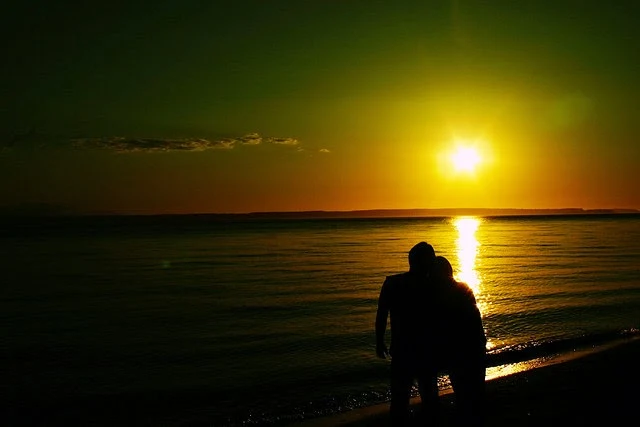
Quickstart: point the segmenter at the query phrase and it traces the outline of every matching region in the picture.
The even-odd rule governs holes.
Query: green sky
[[[57,206],[75,212],[224,212],[398,208],[478,207],[552,208],[557,207],[640,208],[640,106],[639,1],[372,1],[331,0],[249,1],[160,1],[151,2],[103,2],[78,6],[77,2],[12,1],[0,8],[4,65],[0,71],[0,207],[32,204]],[[482,161],[473,175],[457,176],[443,159],[459,142],[479,146]]]

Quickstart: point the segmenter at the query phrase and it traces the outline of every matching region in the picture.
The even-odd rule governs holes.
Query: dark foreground
[[[552,425],[575,426],[608,425],[636,425],[640,419],[640,340],[634,340],[609,349],[566,362],[519,373],[489,381],[487,387],[486,426],[547,426]],[[387,405],[380,405],[322,419],[311,420],[298,424],[299,427],[317,427],[342,426],[347,427],[388,426]],[[453,395],[441,395],[442,426],[453,426]]]
[[[569,426],[592,425],[636,425],[640,416],[640,339],[626,343],[570,361],[540,368],[489,381],[487,387],[486,426],[516,426],[564,425]],[[127,398],[69,402],[65,398],[57,402],[53,399],[44,404],[34,406],[33,402],[17,401],[6,388],[9,396],[3,400],[3,425],[16,426],[212,426],[212,415],[206,408],[215,405],[210,396],[176,400],[167,396],[133,395]],[[388,426],[386,405],[378,405],[323,418],[312,419],[294,424],[299,427],[349,426],[347,427]],[[453,425],[452,394],[441,396],[443,426]]]

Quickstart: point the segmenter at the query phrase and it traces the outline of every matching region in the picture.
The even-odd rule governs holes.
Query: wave
[[[372,363],[372,366],[356,369],[327,377],[325,372],[311,380],[307,378],[298,384],[292,383],[287,384],[284,389],[294,390],[307,389],[304,393],[305,399],[291,400],[286,405],[275,406],[271,403],[254,401],[244,393],[245,402],[252,402],[251,409],[240,410],[232,414],[220,414],[212,424],[228,427],[253,425],[268,426],[284,424],[294,421],[330,415],[362,407],[374,405],[388,401],[390,397],[390,391],[386,385],[387,377],[387,367]],[[632,328],[623,330],[589,334],[569,338],[534,341],[502,348],[498,350],[487,352],[487,368],[553,357],[589,349],[594,350],[602,346],[629,339],[640,338],[640,329]],[[336,385],[337,391],[330,395],[322,396],[312,395],[309,390],[315,388],[310,386],[326,385],[327,383]],[[443,375],[437,383],[442,390],[450,385]],[[413,395],[417,396],[417,389],[413,389]],[[360,383],[360,388],[354,385]]]

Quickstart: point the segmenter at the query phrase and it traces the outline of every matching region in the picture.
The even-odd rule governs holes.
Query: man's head
[[[409,261],[410,271],[419,272],[427,272],[431,267],[435,259],[435,253],[433,247],[429,244],[425,242],[420,242],[413,247],[409,252]]]

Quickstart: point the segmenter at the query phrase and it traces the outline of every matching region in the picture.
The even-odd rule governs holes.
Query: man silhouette
[[[376,350],[377,356],[384,359],[387,355],[391,355],[391,373],[390,377],[391,398],[390,411],[392,426],[397,427],[405,425],[408,417],[410,393],[413,381],[417,380],[422,402],[422,417],[436,418],[437,414],[438,395],[437,380],[437,365],[430,347],[435,336],[430,336],[432,329],[427,326],[435,321],[429,317],[431,313],[436,313],[429,306],[431,299],[428,295],[430,291],[430,271],[435,258],[434,248],[425,242],[420,242],[409,251],[409,272],[388,276],[384,282],[379,297],[375,328],[376,332]],[[391,341],[390,352],[386,347],[384,338],[389,314],[391,321]]]

